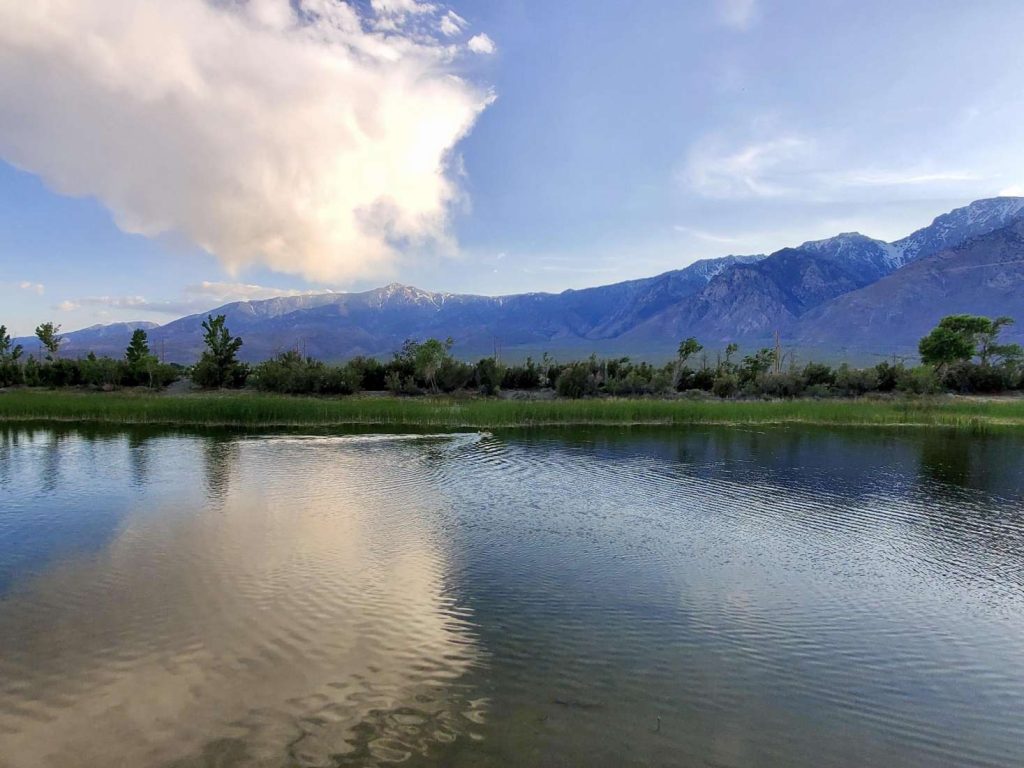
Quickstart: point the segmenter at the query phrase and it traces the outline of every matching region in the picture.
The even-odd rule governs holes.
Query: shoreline
[[[244,392],[218,392],[179,394],[128,392],[79,392],[10,390],[0,393],[0,423],[71,423],[238,428],[424,427],[453,429],[542,428],[565,426],[598,427],[749,426],[820,426],[908,428],[935,427],[977,431],[996,429],[1024,429],[1024,398],[966,398],[958,396],[842,399],[749,400],[634,399],[616,398],[573,400],[537,400],[447,396],[406,397],[386,395],[327,397],[272,395]]]

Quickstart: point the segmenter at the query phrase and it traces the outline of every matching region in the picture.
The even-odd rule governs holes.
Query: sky
[[[1024,193],[1024,47],[1019,44],[1024,5],[1017,0],[859,0],[635,0],[505,0],[352,0],[49,0],[45,4],[0,0],[0,322],[20,336],[49,319],[69,330],[97,323],[140,320],[163,322],[232,301],[292,293],[364,290],[396,280],[430,290],[492,294],[565,290],[655,274],[707,257],[764,252],[849,230],[893,240],[976,198]]]

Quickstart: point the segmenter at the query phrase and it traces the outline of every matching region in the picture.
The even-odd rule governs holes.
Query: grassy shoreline
[[[944,427],[976,431],[1024,427],[1024,399],[988,400],[949,397],[876,400],[704,401],[698,400],[614,399],[537,401],[444,397],[429,398],[373,397],[318,398],[255,394],[246,392],[198,393],[177,395],[129,392],[103,393],[17,390],[0,393],[0,422],[66,422],[258,428],[285,427],[405,426],[455,429],[560,426],[649,426],[791,424],[847,426]]]

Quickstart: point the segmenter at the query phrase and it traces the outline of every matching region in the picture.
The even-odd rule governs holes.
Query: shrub
[[[738,390],[739,386],[738,378],[732,374],[723,374],[716,377],[713,384],[712,389],[713,394],[720,398],[730,398],[734,396]]]
[[[575,399],[596,394],[596,383],[588,363],[575,363],[563,368],[556,381],[556,391],[560,396]]]
[[[482,359],[475,365],[474,376],[478,387],[483,394],[490,396],[495,395],[498,391],[503,379],[503,374],[496,360],[492,357]]]
[[[375,358],[358,356],[348,361],[346,365],[350,370],[358,383],[357,388],[368,391],[383,391],[387,388],[386,383],[387,369],[385,365]]]
[[[929,366],[917,366],[912,368],[901,368],[897,375],[896,389],[901,392],[912,394],[933,394],[940,391],[941,386],[934,369]]]
[[[541,387],[541,369],[528,357],[525,365],[516,365],[505,368],[502,375],[501,388],[517,390],[531,390]]]
[[[866,369],[855,369],[844,363],[836,370],[835,381],[835,389],[840,395],[857,397],[872,391],[876,391],[878,387],[877,373],[874,368]]]
[[[827,388],[831,387],[835,384],[836,374],[828,364],[810,362],[804,368],[802,374],[805,388],[813,388],[823,386]]]

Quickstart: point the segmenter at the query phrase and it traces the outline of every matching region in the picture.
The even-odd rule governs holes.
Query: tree
[[[919,353],[922,363],[938,367],[944,367],[956,362],[969,360],[975,354],[975,347],[972,339],[959,332],[940,324],[927,335],[920,340],[918,347]]]
[[[151,357],[147,334],[144,329],[138,328],[133,333],[129,344],[125,353],[125,359],[129,366],[136,366],[146,361]]]
[[[453,340],[450,336],[443,342],[433,338],[427,340],[419,344],[415,345],[412,357],[415,371],[417,376],[422,379],[432,392],[437,392],[437,372],[449,357],[450,350],[453,345]]]
[[[134,331],[129,344],[125,352],[125,359],[131,378],[130,383],[138,383],[145,380],[151,388],[154,384],[153,370],[157,363],[156,357],[151,354],[148,342],[148,336],[144,329],[139,328]]]
[[[695,337],[688,337],[685,341],[681,342],[678,348],[678,359],[680,364],[684,365],[689,358],[703,350],[703,345],[700,344]]]
[[[769,348],[762,348],[753,355],[749,355],[743,358],[743,365],[741,373],[741,379],[745,382],[755,382],[771,369],[776,359],[776,350]]]
[[[0,386],[8,386],[23,383],[23,372],[17,361],[23,351],[21,345],[13,345],[11,338],[7,331],[6,326],[0,325]]]
[[[502,379],[502,371],[494,357],[488,357],[480,360],[476,366],[475,373],[478,385],[483,393],[489,396],[497,395]]]
[[[991,365],[993,357],[1014,357],[1016,345],[998,345],[998,336],[1003,328],[1013,323],[1012,319],[1004,316],[993,319],[982,316],[961,314],[943,317],[935,328],[919,341],[919,353],[923,363],[939,367],[946,367],[957,362],[968,362],[977,355],[982,366]]]
[[[59,348],[63,340],[59,333],[61,326],[50,322],[40,324],[35,330],[35,333],[40,342],[47,351],[46,360],[53,360],[58,354]]]
[[[210,316],[202,323],[204,345],[208,348],[202,355],[193,372],[193,380],[205,387],[240,386],[244,381],[246,368],[238,363],[236,355],[243,343],[242,338],[232,336],[226,325],[225,315]]]
[[[7,331],[6,326],[0,324],[0,363],[13,363],[21,356],[23,349],[21,345],[13,345],[11,337]]]

